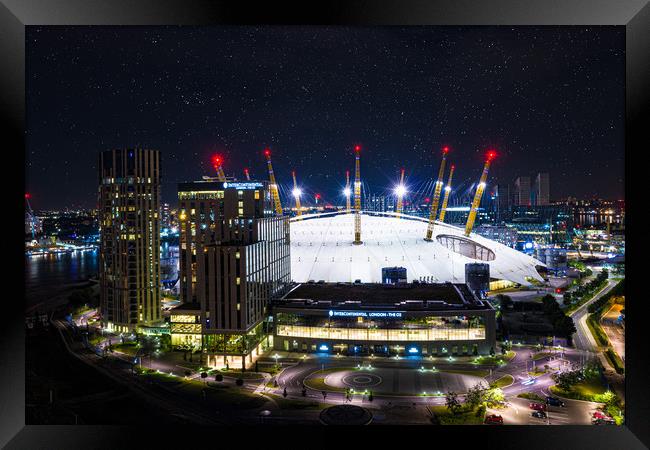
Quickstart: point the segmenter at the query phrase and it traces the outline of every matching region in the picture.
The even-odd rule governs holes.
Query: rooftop
[[[375,308],[401,310],[439,310],[492,309],[489,305],[477,299],[464,284],[405,283],[396,285],[390,285],[375,283],[354,284],[350,283],[327,283],[321,282],[299,284],[282,299],[274,302],[276,307],[304,308],[315,309],[323,308],[332,309],[371,309]]]

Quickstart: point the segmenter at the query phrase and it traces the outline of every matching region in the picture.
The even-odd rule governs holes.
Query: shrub
[[[224,381],[223,380],[223,375],[219,373],[215,375],[215,381],[220,382]]]
[[[239,386],[243,386],[244,382],[245,381],[241,378],[237,378],[236,381],[236,385]]]

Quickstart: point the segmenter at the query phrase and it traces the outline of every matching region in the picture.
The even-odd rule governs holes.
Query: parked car
[[[550,396],[545,398],[548,405],[554,406],[565,407],[565,403],[559,399],[555,397],[550,397]]]
[[[592,418],[595,419],[600,419],[607,420],[607,419],[611,420],[611,417],[598,410],[594,412]]]
[[[609,418],[603,419],[605,418],[596,418],[592,420],[592,424],[595,425],[615,425],[615,421],[613,419]]]
[[[485,424],[499,425],[503,425],[503,420],[502,416],[493,414],[491,415],[486,416],[485,420]]]
[[[546,419],[547,418],[547,414],[543,411],[537,411],[537,410],[532,412],[532,416],[538,418],[542,419]]]
[[[545,405],[540,403],[533,402],[529,404],[530,409],[532,409],[538,411],[545,411],[546,407]]]

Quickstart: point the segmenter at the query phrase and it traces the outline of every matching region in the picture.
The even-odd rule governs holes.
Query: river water
[[[76,284],[84,282],[91,278],[97,278],[98,272],[99,254],[98,250],[25,257],[25,308],[44,302],[57,296],[72,288]],[[161,278],[173,277],[177,271],[178,263],[178,247],[164,242],[161,246]]]

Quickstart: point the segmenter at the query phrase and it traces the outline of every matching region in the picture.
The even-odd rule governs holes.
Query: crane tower
[[[295,171],[292,171],[293,182],[294,186],[292,193],[295,198],[296,212],[297,217],[301,216],[301,205],[300,200],[301,190],[299,189],[297,184]]]
[[[449,148],[445,146],[443,149],[443,155],[435,187],[434,194],[432,201],[428,225],[427,228],[425,240],[430,242],[432,239],[432,234],[433,230],[439,202],[440,194],[442,189],[445,165],[446,165],[446,159]]]
[[[401,216],[403,209],[403,198],[406,191],[404,184],[404,178],[405,170],[406,169],[402,168],[401,173],[400,182],[396,189],[397,198],[397,202],[396,213]]]
[[[278,188],[274,174],[272,166],[270,149],[266,148],[264,152],[265,156],[266,156],[270,182],[270,188],[276,213],[278,215],[283,215],[283,212],[280,200]]]
[[[361,238],[361,189],[360,166],[360,153],[361,147],[357,144],[355,147],[355,172],[354,195],[355,214],[354,221],[355,238],[353,243],[356,245],[360,245],[362,243]]]
[[[346,212],[350,212],[351,210],[351,199],[350,178],[350,172],[348,169],[346,172],[346,185],[344,190],[344,194],[346,197]]]
[[[481,198],[485,188],[488,173],[491,161],[496,157],[496,152],[491,150],[488,151],[486,160],[480,180],[473,200],[467,221],[465,229],[465,236],[468,237],[472,231],[478,208],[480,204]]]
[[[222,165],[223,161],[220,155],[214,155],[212,158],[212,162],[213,166],[217,173],[218,180],[222,182],[226,181],[225,173],[224,173]]]
[[[445,192],[441,208],[439,220],[440,222],[444,222],[446,211],[451,190],[451,185],[454,172],[455,168],[455,165],[451,165],[450,172],[447,185],[445,188]]]
[[[245,176],[247,181],[250,181],[251,180],[248,168],[245,168],[244,171]]]

